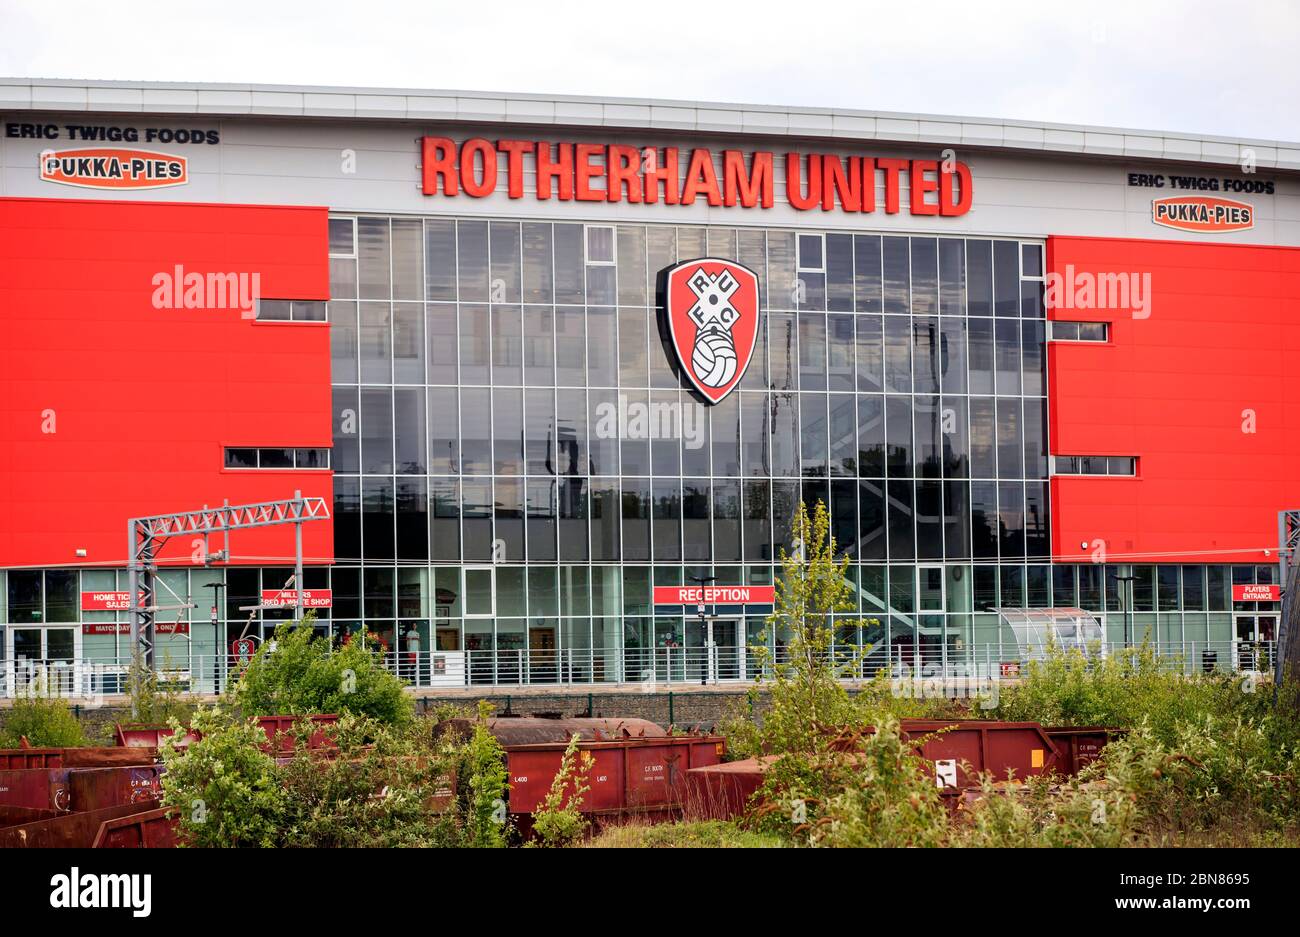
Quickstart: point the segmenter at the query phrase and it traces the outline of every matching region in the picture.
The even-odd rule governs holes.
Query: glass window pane
[[[911,307],[914,315],[932,315],[938,313],[938,253],[937,242],[934,238],[912,237],[911,242]]]
[[[854,235],[855,261],[854,265],[855,281],[855,298],[856,310],[860,313],[880,313],[883,307],[881,257],[881,240],[879,236],[871,235]]]
[[[492,361],[492,383],[497,386],[506,385],[520,385],[523,381],[523,333],[522,310],[516,306],[498,306],[490,307],[491,313],[490,318]]]
[[[424,355],[425,341],[423,330],[425,316],[424,305],[415,303],[396,303],[393,308],[393,382],[400,384],[424,384],[426,380]]]
[[[437,300],[454,302],[457,298],[456,281],[456,231],[455,222],[450,220],[425,219],[425,298],[430,301]]]
[[[361,302],[360,307],[360,337],[361,383],[392,384],[392,346],[391,311],[389,303]]]
[[[1019,270],[1019,246],[1017,242],[1009,241],[995,241],[993,245],[994,263],[994,315],[1019,318],[1020,275]]]
[[[489,301],[494,304],[505,303],[517,303],[521,301],[521,249],[520,226],[515,222],[491,222],[490,227],[490,268]]]
[[[387,218],[359,218],[357,235],[359,243],[358,266],[361,298],[389,300],[391,293],[389,222]]]
[[[423,225],[421,220],[397,218],[391,221],[393,290],[393,298],[397,300],[423,300],[425,287],[423,265],[424,246],[423,241]]]
[[[551,237],[551,224],[542,222],[525,222],[522,227],[523,247],[523,287],[522,298],[525,303],[552,303],[554,297],[553,274],[553,255]]]
[[[884,312],[907,315],[910,311],[910,267],[908,246],[908,239],[904,237],[883,237],[883,272]]]
[[[397,474],[422,475],[427,473],[425,393],[424,388],[397,388],[394,392],[394,409]]]
[[[394,454],[393,449],[392,392],[389,388],[375,389],[366,388],[361,390],[361,431],[362,471],[367,474],[392,474]]]
[[[457,351],[458,347],[457,308],[454,304],[437,303],[426,306],[428,342],[428,383],[433,384],[455,384],[457,380]]]
[[[973,316],[993,316],[993,273],[992,242],[985,240],[968,240],[966,246],[968,269],[968,315]]]

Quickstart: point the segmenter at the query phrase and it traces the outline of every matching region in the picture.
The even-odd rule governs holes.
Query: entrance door
[[[1270,651],[1277,634],[1278,615],[1272,614],[1260,615],[1248,614],[1234,615],[1234,660],[1238,669],[1244,671],[1267,671],[1271,668]]]
[[[14,671],[12,684],[17,692],[34,692],[51,696],[72,694],[76,691],[75,664],[80,655],[80,633],[77,627],[41,627],[37,628],[15,628],[11,630],[12,642],[10,658],[13,662]]]
[[[715,679],[725,681],[737,680],[741,678],[743,663],[743,644],[739,637],[739,630],[737,621],[733,619],[721,619],[713,621],[713,636],[714,648],[713,661]]]
[[[544,624],[529,626],[529,646],[528,675],[530,683],[555,683],[558,677],[557,658],[556,627],[552,624]]]
[[[686,619],[686,643],[685,676],[688,681],[714,683],[720,680],[738,680],[741,676],[743,664],[739,626],[735,619],[717,619],[702,621],[697,617]]]
[[[946,673],[947,649],[944,633],[945,589],[945,568],[940,565],[925,565],[917,567],[917,645],[914,665],[926,674]]]

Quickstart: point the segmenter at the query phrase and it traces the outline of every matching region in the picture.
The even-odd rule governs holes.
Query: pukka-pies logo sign
[[[706,258],[681,262],[667,271],[666,298],[668,326],[679,363],[696,389],[711,404],[720,403],[739,383],[751,361],[758,330],[759,307],[757,274],[745,267],[729,260]]]
[[[1250,204],[1230,199],[1208,196],[1174,196],[1152,200],[1152,219],[1155,224],[1179,230],[1202,233],[1213,233],[1246,230],[1254,227],[1254,208]]]
[[[94,189],[134,189],[167,187],[185,185],[188,181],[188,167],[186,157],[144,150],[109,148],[87,148],[44,152],[40,156],[40,177],[46,181]]]

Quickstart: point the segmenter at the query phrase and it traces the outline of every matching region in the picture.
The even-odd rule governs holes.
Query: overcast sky
[[[1089,124],[1300,141],[1300,3],[1295,0],[1088,0],[1082,4],[1011,0],[898,2],[806,0],[778,2],[563,2],[437,2],[230,0],[127,3],[0,0],[0,76],[367,86],[607,95],[887,110]]]

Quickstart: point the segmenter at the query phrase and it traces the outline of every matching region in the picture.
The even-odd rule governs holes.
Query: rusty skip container
[[[1076,774],[1082,769],[1099,758],[1102,751],[1109,742],[1125,734],[1125,730],[1109,727],[1088,726],[1086,727],[1049,727],[1044,730],[1053,741],[1058,751],[1058,773],[1069,776]]]
[[[954,793],[978,785],[980,773],[987,772],[1000,782],[1011,776],[1018,780],[1046,773],[1060,772],[1057,747],[1038,722],[1004,722],[977,720],[923,720],[907,719],[901,721],[900,728],[903,738],[918,743],[917,752],[935,765],[936,785]]]
[[[728,819],[744,813],[751,798],[763,783],[766,771],[773,758],[766,757],[694,767],[687,771],[684,800],[684,814],[688,820]]]
[[[946,796],[958,796],[964,790],[978,785],[981,772],[988,772],[998,781],[1006,781],[1009,771],[1018,779],[1060,770],[1058,749],[1040,724],[973,720],[901,720],[900,735],[913,744],[918,755],[932,764],[936,784]],[[694,769],[687,773],[688,814],[700,819],[725,818],[743,813],[752,795],[761,785],[773,757],[764,757]]]
[[[693,767],[718,763],[725,752],[725,741],[721,736],[672,735],[654,723],[638,719],[578,719],[556,720],[524,717],[488,720],[488,728],[505,749],[509,784],[509,811],[517,815],[531,814],[542,804],[559,770],[562,757],[574,733],[580,737],[579,749],[592,755],[593,764],[587,777],[591,788],[583,798],[582,812],[605,816],[625,814],[668,814],[682,809],[686,772]],[[439,730],[465,732],[472,724],[464,720],[452,720],[459,724]]]
[[[297,721],[306,718],[321,726],[337,723],[339,717],[335,714],[317,714],[308,716],[263,716],[257,718],[258,724],[266,734],[271,747],[281,752],[291,751],[293,746],[292,728]],[[173,736],[174,732],[168,725],[138,725],[126,726],[115,724],[115,737],[117,746],[123,748],[156,749]],[[328,747],[332,744],[324,729],[313,732],[307,747],[314,750]],[[198,733],[186,727],[186,733],[178,745],[182,748],[201,737]]]
[[[0,750],[0,765],[25,766],[0,768],[0,805],[52,810],[61,812],[83,810],[132,802],[130,791],[142,785],[156,789],[161,769],[155,766],[153,752],[112,748],[67,748],[59,749]]]
[[[175,733],[169,726],[159,725],[136,725],[126,726],[115,724],[115,742],[118,747],[129,748],[146,748],[157,749]],[[186,733],[178,745],[182,747],[197,739],[197,734],[187,728]]]
[[[68,813],[0,828],[0,848],[90,848],[95,844],[105,823],[124,819],[158,809],[157,800],[143,803],[113,806],[90,811]]]
[[[153,809],[103,821],[91,845],[92,848],[174,848],[177,843],[177,825],[170,808],[157,807]]]

